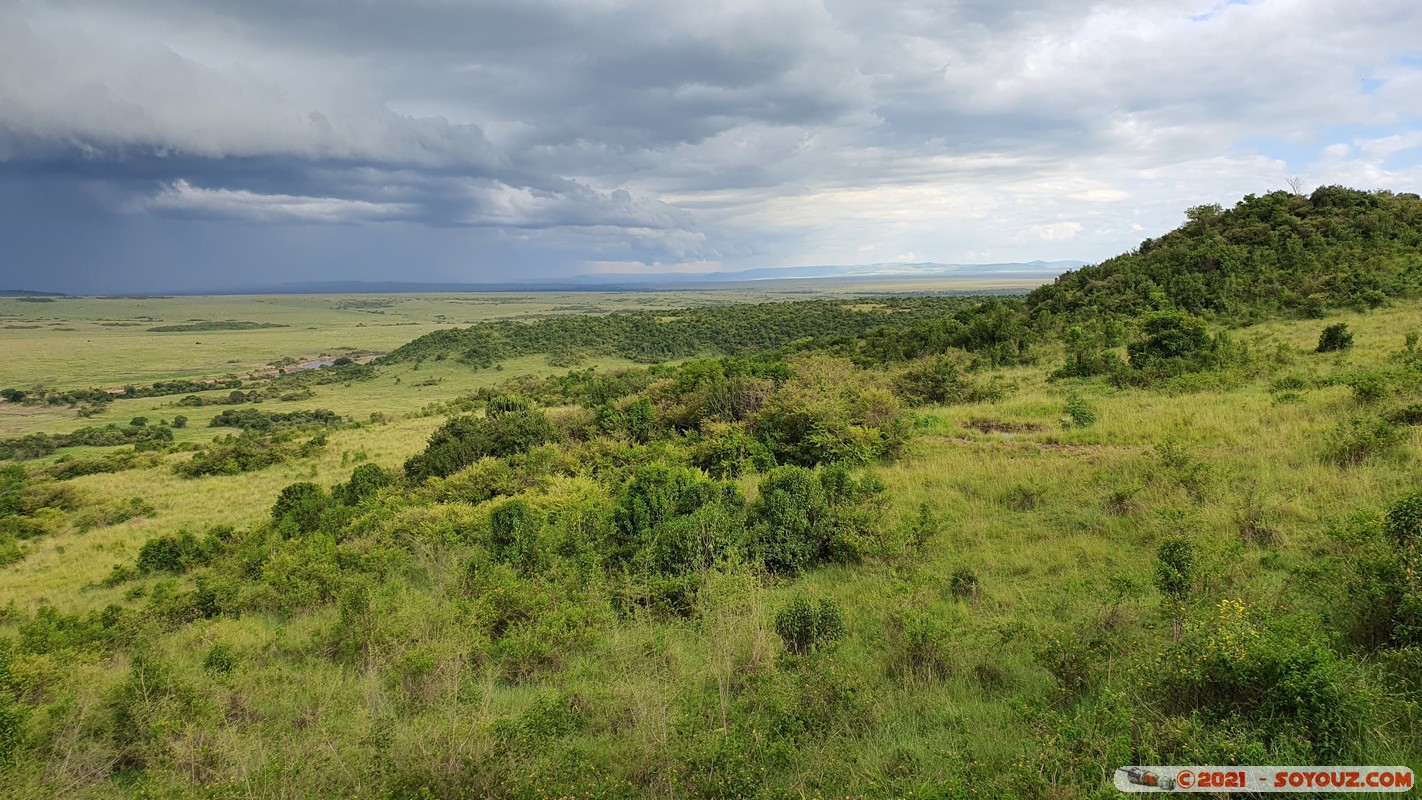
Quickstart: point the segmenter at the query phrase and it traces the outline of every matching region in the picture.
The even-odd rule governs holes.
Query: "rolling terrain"
[[[0,770],[15,797],[1115,797],[1110,775],[1121,764],[1396,764],[1422,770],[1422,591],[1413,568],[1422,557],[1421,200],[1328,187],[1307,198],[1278,193],[1192,214],[1183,228],[1023,297],[668,295],[393,296],[379,307],[339,297],[3,300],[5,401],[0,406],[0,648]],[[363,352],[385,357],[247,379],[275,361]],[[147,328],[229,320],[283,326],[164,333]],[[175,381],[235,380],[229,389]]]

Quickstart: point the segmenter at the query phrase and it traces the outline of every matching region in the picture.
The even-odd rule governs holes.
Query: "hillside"
[[[1303,196],[1282,192],[1246,197],[1229,210],[1210,205],[1189,209],[1187,223],[1160,238],[1145,240],[1135,251],[1068,273],[1029,294],[1026,303],[1032,313],[1047,311],[1057,315],[1131,315],[1166,306],[1241,322],[1281,315],[1319,317],[1328,308],[1375,308],[1388,298],[1413,297],[1422,291],[1422,200],[1415,194],[1372,193],[1330,185]]]

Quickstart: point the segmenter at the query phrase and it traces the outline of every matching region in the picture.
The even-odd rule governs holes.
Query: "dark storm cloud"
[[[645,0],[410,0],[320,1],[22,0],[0,7],[0,178],[9,179],[7,228],[26,229],[27,265],[46,261],[40,230],[82,231],[98,245],[54,247],[48,274],[5,263],[14,277],[60,275],[77,287],[105,262],[110,275],[204,278],[204,263],[235,262],[246,252],[295,277],[322,277],[334,269],[374,272],[404,244],[430,275],[485,279],[572,273],[584,262],[762,264],[907,259],[966,260],[1107,255],[1175,222],[1181,206],[1279,187],[1286,175],[1415,189],[1417,159],[1407,157],[1422,105],[1412,34],[1422,17],[1411,1],[1259,0],[1250,4],[1188,0],[881,2],[877,0],[769,0],[690,4]],[[153,265],[220,241],[223,253],[178,270]],[[1269,141],[1312,154],[1307,161],[1242,144]],[[24,203],[21,187],[46,195],[45,203]]]

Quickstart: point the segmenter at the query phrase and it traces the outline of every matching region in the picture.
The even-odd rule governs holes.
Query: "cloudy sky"
[[[503,281],[597,273],[688,272],[796,265],[914,261],[977,262],[1106,257],[1178,225],[1187,206],[1284,188],[1288,179],[1407,191],[1422,189],[1422,9],[1417,0],[944,0],[737,0],[695,3],[622,0],[0,0],[0,287],[106,292],[155,291],[321,279]]]

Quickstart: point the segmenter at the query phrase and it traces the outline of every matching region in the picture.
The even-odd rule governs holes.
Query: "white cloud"
[[[237,219],[256,222],[291,222],[348,223],[397,219],[411,213],[411,206],[399,204],[381,204],[327,197],[310,197],[193,187],[186,180],[177,180],[156,195],[142,200],[137,205],[138,209]]]
[[[1044,241],[1052,242],[1063,241],[1074,238],[1083,230],[1083,226],[1077,222],[1064,222],[1032,226],[1030,230],[1032,234]]]

